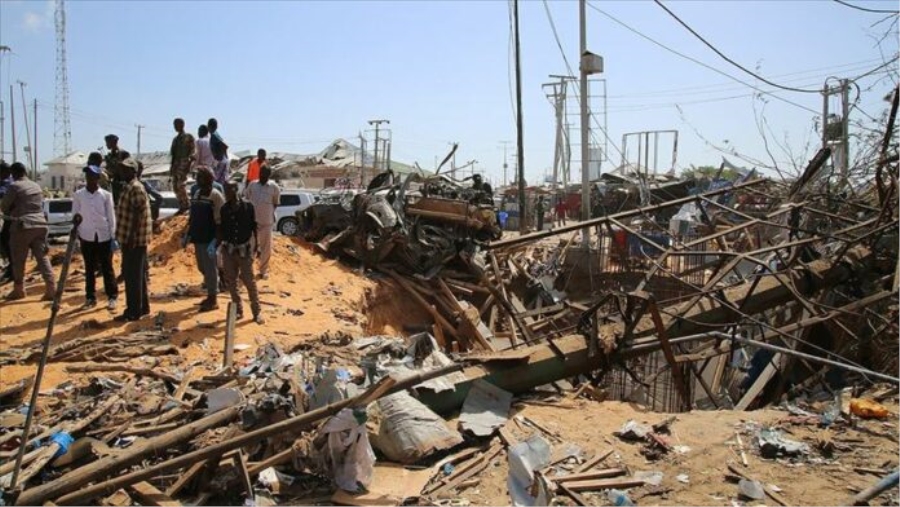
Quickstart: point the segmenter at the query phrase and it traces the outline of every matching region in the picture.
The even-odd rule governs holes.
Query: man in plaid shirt
[[[121,176],[125,183],[119,201],[116,206],[116,238],[121,247],[122,255],[121,271],[124,277],[126,297],[126,308],[123,314],[115,318],[116,321],[135,321],[150,313],[147,283],[147,248],[152,232],[152,222],[148,194],[136,176],[138,168],[137,162],[131,158],[123,160],[120,166]]]

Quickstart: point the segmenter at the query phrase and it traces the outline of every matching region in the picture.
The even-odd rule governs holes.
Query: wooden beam
[[[165,507],[182,507],[181,503],[173,499],[158,489],[148,482],[142,481],[127,487],[129,494],[142,505],[146,506]]]

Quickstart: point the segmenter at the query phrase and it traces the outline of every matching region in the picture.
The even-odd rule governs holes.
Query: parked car
[[[316,202],[318,198],[315,192],[303,189],[282,188],[281,190],[279,206],[275,209],[275,229],[284,235],[291,236],[298,234],[299,230],[299,222],[297,218],[297,212],[301,212]]]
[[[159,192],[164,197],[159,211],[159,219],[165,219],[177,213],[180,207],[180,204],[174,192],[168,191]]]
[[[43,202],[43,211],[49,225],[49,236],[61,236],[69,234],[73,226],[72,222],[73,218],[73,200],[70,198],[57,198],[55,199],[45,199]]]

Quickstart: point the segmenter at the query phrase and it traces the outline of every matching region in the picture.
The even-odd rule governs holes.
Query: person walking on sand
[[[268,279],[268,272],[272,251],[272,232],[275,219],[275,210],[280,201],[280,190],[277,184],[270,181],[271,169],[267,165],[261,167],[259,181],[252,182],[245,189],[245,196],[255,210],[257,229],[255,250],[259,252],[259,279]]]
[[[43,211],[43,192],[40,186],[26,176],[26,167],[21,162],[14,162],[10,168],[12,181],[7,188],[5,194],[0,202],[0,210],[12,223],[10,227],[10,241],[14,288],[6,297],[7,301],[22,299],[26,296],[24,282],[27,257],[29,250],[36,260],[45,284],[45,290],[42,300],[47,301],[53,300],[56,290],[54,273],[47,254],[48,250],[47,239],[49,228],[48,223]]]
[[[115,237],[116,226],[114,205],[112,195],[109,191],[100,188],[99,183],[102,169],[94,164],[83,168],[86,184],[73,195],[73,222],[78,228],[78,234],[84,262],[85,288],[86,297],[84,307],[89,308],[97,305],[95,289],[97,268],[101,270],[107,301],[108,311],[116,311],[118,291],[112,258],[112,254],[118,247]]]
[[[238,194],[238,186],[236,182],[228,182],[225,186],[226,203],[221,207],[220,242],[220,250],[223,256],[224,271],[232,302],[237,306],[237,319],[243,318],[243,310],[238,279],[247,287],[253,319],[258,325],[265,322],[262,316],[257,287],[253,274],[253,246],[257,231],[257,226],[254,208],[252,204],[242,199]]]

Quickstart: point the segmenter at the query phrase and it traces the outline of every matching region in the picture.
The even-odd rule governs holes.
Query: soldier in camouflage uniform
[[[184,120],[180,118],[176,118],[173,122],[177,134],[173,139],[170,150],[171,160],[171,167],[170,171],[173,189],[179,201],[179,213],[184,213],[190,208],[190,202],[186,187],[186,181],[190,173],[195,152],[195,144],[194,137],[190,134],[184,131]]]
[[[106,166],[105,168],[110,184],[110,189],[113,195],[114,203],[118,204],[119,197],[125,188],[126,182],[122,175],[123,173],[121,164],[125,159],[130,158],[130,154],[126,151],[118,149],[118,135],[110,134],[105,137],[106,146],[108,153],[104,158]]]

